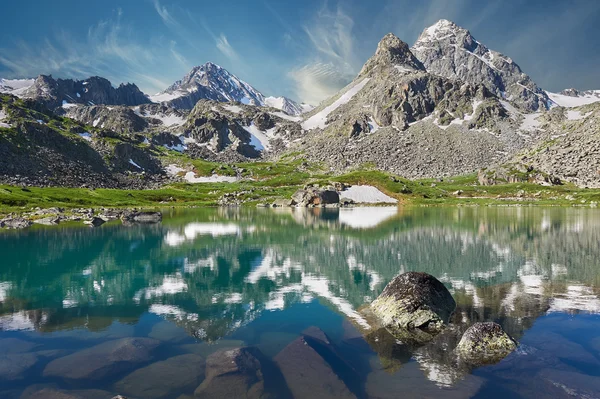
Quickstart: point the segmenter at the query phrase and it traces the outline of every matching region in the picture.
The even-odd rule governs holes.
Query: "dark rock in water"
[[[395,336],[401,340],[421,342],[425,342],[431,339],[443,329],[456,307],[456,303],[447,289],[439,280],[429,274],[418,272],[408,272],[395,277],[386,287],[382,293],[371,305],[372,312],[381,320],[383,326]]]
[[[190,354],[172,357],[166,360],[154,363],[146,367],[137,370],[127,376],[115,385],[117,392],[122,392],[133,397],[146,398],[150,398],[175,397],[176,394],[185,390],[190,391],[198,386],[204,377],[205,365],[204,359],[201,356]]]
[[[355,398],[356,396],[339,375],[344,374],[347,381],[351,381],[355,390],[360,389],[355,385],[361,383],[356,372],[340,358],[327,337],[323,332],[315,328],[305,331],[303,336],[292,342],[273,358],[279,367],[293,396],[297,398],[303,398],[316,397]]]
[[[105,223],[106,221],[103,219],[99,217],[93,217],[92,219],[88,221],[84,221],[84,223],[91,226],[92,227],[98,227]]]
[[[160,223],[162,220],[162,213],[158,212],[126,212],[121,216],[121,220],[133,223],[146,223],[150,224],[155,223]]]
[[[400,369],[405,364],[411,361],[412,353],[407,345],[398,342],[398,341],[386,328],[382,328],[369,332],[364,336],[364,340],[368,343],[369,347],[378,354],[383,369],[387,372],[394,372]]]
[[[7,381],[23,379],[26,378],[24,374],[34,366],[37,362],[38,358],[35,354],[29,353],[20,353],[16,354],[8,354],[0,355],[0,381],[4,380]]]
[[[37,385],[26,389],[22,394],[21,399],[102,399],[119,398],[119,396],[113,398],[114,395],[109,392],[95,389],[81,390],[68,390],[60,389],[52,385]]]
[[[206,374],[205,379],[202,383],[195,391],[195,396],[201,398],[262,398],[267,396],[265,390],[265,383],[260,359],[261,353],[255,348],[240,348],[213,353],[207,358],[206,365]]]
[[[12,229],[21,229],[26,228],[32,225],[32,222],[28,220],[21,217],[10,217],[0,220],[0,228],[5,227],[3,228]]]
[[[70,380],[99,380],[125,372],[137,365],[150,361],[152,357],[152,351],[158,346],[159,341],[147,338],[126,338],[107,342],[95,346],[55,360],[49,363],[44,370],[43,377],[57,377]]]
[[[464,333],[456,349],[460,357],[467,362],[473,364],[487,364],[496,362],[500,360],[516,349],[517,345],[515,341],[505,332],[499,324],[492,322],[480,322],[473,325]]]

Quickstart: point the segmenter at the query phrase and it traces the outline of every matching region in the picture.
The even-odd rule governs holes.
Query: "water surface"
[[[592,209],[508,207],[504,208],[366,208],[330,210],[211,209],[167,212],[161,225],[123,226],[117,221],[95,228],[79,226],[35,227],[25,231],[0,231],[0,397],[35,397],[35,392],[45,388],[98,399],[119,393],[134,397],[184,398],[192,394],[204,377],[201,367],[192,362],[225,348],[256,346],[266,358],[273,359],[308,328],[316,327],[326,333],[340,359],[324,359],[354,396],[378,398],[417,397],[600,397],[600,212]],[[498,364],[469,370],[457,369],[449,359],[454,342],[443,342],[413,351],[367,330],[368,325],[358,309],[373,300],[396,274],[412,270],[430,273],[445,283],[459,304],[452,323],[465,326],[477,321],[497,321],[521,344],[518,350]],[[134,364],[107,363],[100,374],[86,374],[87,360],[72,355],[127,337],[151,338],[157,344]],[[48,372],[48,364],[67,357],[69,367],[82,369],[78,378],[63,371]],[[186,377],[176,378],[169,358],[191,362]],[[291,394],[284,385],[280,397]]]

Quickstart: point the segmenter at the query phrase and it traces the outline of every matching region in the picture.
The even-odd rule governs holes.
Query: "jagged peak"
[[[384,66],[396,66],[401,67],[406,70],[424,71],[425,69],[422,64],[414,55],[411,51],[409,45],[400,39],[392,33],[388,33],[379,42],[374,56],[369,59],[361,71],[360,75],[362,75],[369,72],[379,65]]]

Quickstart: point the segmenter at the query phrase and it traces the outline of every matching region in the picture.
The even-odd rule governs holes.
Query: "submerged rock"
[[[339,356],[326,335],[320,330],[316,328],[310,328],[304,332],[303,336],[297,339],[284,348],[274,359],[275,362],[281,371],[294,398],[324,397],[347,398],[355,398],[356,396],[340,376],[344,375],[347,379],[359,385],[360,381],[357,373]]]
[[[260,352],[255,348],[239,348],[214,353],[207,358],[205,379],[195,391],[195,396],[201,398],[260,398],[265,397],[265,392],[264,379],[260,357]]]
[[[103,399],[118,398],[109,392],[95,389],[79,390],[70,390],[60,389],[52,385],[41,386],[37,385],[38,386],[33,386],[26,389],[21,396],[21,399]]]
[[[499,324],[492,322],[475,323],[475,324],[465,331],[456,349],[460,357],[467,362],[473,364],[487,364],[496,362],[500,360],[516,349],[517,345],[515,341],[505,332]]]
[[[450,293],[442,283],[434,277],[428,274],[420,272],[408,272],[395,277],[386,287],[382,293],[371,305],[371,310],[380,320],[383,326],[395,336],[400,339],[410,341],[425,342],[431,339],[443,329],[456,307],[456,303]]]
[[[166,360],[157,362],[135,371],[124,378],[115,385],[116,390],[135,397],[153,399],[151,398],[173,397],[177,393],[196,388],[203,378],[204,374],[204,360],[201,356],[190,354],[172,357]]]
[[[34,354],[30,353],[16,353],[12,354],[8,354],[0,355],[0,381],[5,380],[11,381],[12,380],[20,380],[25,378],[25,374],[33,367],[35,366],[38,361],[38,357]]]
[[[43,373],[44,377],[57,377],[72,380],[99,380],[122,373],[139,364],[152,360],[152,351],[158,346],[159,341],[148,338],[126,338],[107,342],[95,346],[55,360],[47,365]]]

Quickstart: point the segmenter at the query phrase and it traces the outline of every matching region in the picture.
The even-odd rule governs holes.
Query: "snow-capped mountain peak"
[[[220,66],[208,61],[203,65],[194,67],[189,73],[162,92],[150,97],[153,102],[162,103],[181,109],[192,109],[197,102],[202,99],[208,99],[223,102],[238,102],[249,105],[274,107],[292,115],[300,115],[304,110],[302,106],[285,97],[266,97],[259,91],[249,84]]]
[[[490,49],[475,39],[469,31],[448,20],[440,20],[435,24],[425,29],[411,49],[414,54],[423,64],[427,70],[431,73],[451,79],[463,81],[472,84],[482,84],[494,94],[511,102],[523,111],[530,112],[547,107],[550,101],[545,92],[532,81],[511,58]]]

